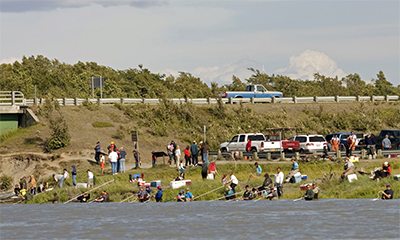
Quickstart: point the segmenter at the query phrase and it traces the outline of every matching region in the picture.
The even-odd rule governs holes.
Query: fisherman
[[[146,191],[147,191],[150,196],[152,191],[149,185],[147,186],[146,187]]]
[[[208,172],[208,164],[209,164],[207,160],[207,162],[204,160],[202,160],[202,170],[201,175],[202,173],[202,178],[203,180],[207,178]]]
[[[95,198],[95,202],[105,202],[106,198],[106,196],[105,191],[102,191],[101,194],[101,196],[96,199]]]
[[[283,172],[282,172],[280,167],[277,168],[277,173],[275,179],[275,185],[277,188],[277,193],[280,198],[283,195],[282,184],[284,177],[284,176]]]
[[[103,174],[104,174],[105,166],[105,158],[103,153],[101,153],[100,156],[100,165],[102,173]]]
[[[150,196],[150,194],[145,190],[143,186],[141,186],[140,189],[139,202],[145,202],[149,200]]]
[[[389,176],[391,173],[391,167],[389,163],[388,162],[384,162],[383,166],[382,164],[382,169],[380,169],[374,172],[372,176],[368,178],[379,181],[380,178],[383,178]]]
[[[59,201],[59,196],[58,198],[57,193],[54,193],[53,196],[55,196],[51,199],[47,200],[47,201],[51,201],[54,205],[54,203],[58,203]]]
[[[95,153],[95,159],[98,164],[100,159],[101,149],[100,143],[99,140],[96,144],[95,149],[94,147]]]
[[[318,187],[316,182],[313,182],[312,187],[313,185],[313,189],[312,189],[314,193],[314,199],[318,200],[316,199],[318,199],[318,195],[320,191],[319,187]]]
[[[271,189],[270,187],[270,192],[268,193],[267,194],[268,195],[262,196],[269,200],[272,200],[277,199],[278,196],[276,192],[275,193],[275,189],[272,187]],[[264,192],[266,193],[266,191]]]
[[[251,175],[254,177],[260,177],[262,172],[262,168],[261,167],[258,163],[259,162],[255,162],[255,164],[254,164],[256,168],[256,176]]]
[[[65,181],[69,178],[69,174],[66,168],[65,170],[64,168],[63,172],[63,176],[59,181],[59,187],[62,188],[63,186],[64,181]]]
[[[90,169],[87,170],[88,176],[87,185],[88,189],[89,187],[93,187],[94,185],[94,175],[90,170]]]
[[[19,196],[20,194],[20,190],[21,190],[18,185],[19,184],[15,185],[14,192],[16,196]]]
[[[345,161],[344,170],[341,176],[342,181],[343,180],[347,178],[347,176],[355,173],[355,167],[353,163],[351,162],[349,158],[345,158]]]
[[[307,191],[306,191],[304,199],[307,201],[310,201],[314,199],[314,195],[315,195],[313,190],[310,188],[312,187],[310,183],[307,187]]]
[[[182,188],[176,197],[178,203],[179,202],[185,202],[185,196],[184,191]]]
[[[386,186],[386,190],[382,191],[379,192],[382,193],[382,199],[384,200],[393,199],[394,192],[393,191],[391,188],[391,187],[390,183],[387,183]]]
[[[89,194],[84,193],[80,196],[76,199],[82,203],[86,203],[90,198],[90,192],[87,193]]]
[[[230,186],[234,194],[236,191],[235,192],[235,188],[238,184],[238,180],[235,175],[234,176],[232,170],[229,174],[229,176],[230,176],[228,181],[225,183],[227,184],[231,183]]]
[[[287,174],[285,181],[285,183],[289,183],[290,179],[297,173],[299,172],[299,167],[298,163],[297,163],[295,158],[292,158],[292,167],[291,171]]]
[[[253,199],[257,198],[259,194],[259,192],[256,188],[252,188],[252,191]]]
[[[191,193],[189,188],[186,188],[185,198],[187,202],[188,201],[189,202],[194,200],[194,195]]]
[[[156,187],[158,188],[158,192],[156,193],[155,198],[156,202],[162,202],[163,191],[161,186]]]
[[[234,199],[235,198],[235,194],[231,187],[228,185],[227,188],[227,193],[224,195],[226,200]]]
[[[25,175],[20,181],[19,183],[20,185],[20,189],[25,189],[26,191],[27,187],[27,183]]]
[[[265,178],[262,186],[261,186],[257,189],[260,191],[267,189],[271,188],[270,187],[271,184],[272,186],[272,180],[267,172],[264,176]]]
[[[241,200],[252,200],[253,198],[252,192],[251,191],[249,185],[246,185],[245,188],[245,192],[243,194],[242,198],[238,199]]]

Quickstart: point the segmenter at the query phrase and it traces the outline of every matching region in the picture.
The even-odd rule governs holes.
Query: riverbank
[[[307,175],[308,179],[299,183],[293,184],[285,184],[283,189],[284,193],[282,199],[295,199],[300,197],[305,192],[300,190],[300,184],[317,182],[321,190],[320,198],[341,198],[345,199],[360,198],[376,198],[378,191],[384,190],[386,183],[391,183],[392,187],[395,191],[394,198],[400,198],[400,193],[395,190],[400,189],[400,182],[395,180],[391,177],[385,178],[378,182],[367,178],[371,175],[362,175],[358,174],[358,180],[351,183],[347,181],[341,182],[340,177],[343,167],[343,163],[339,163],[327,161],[318,161],[314,162],[300,162],[300,171],[303,175]],[[165,165],[161,165],[150,168],[132,169],[117,175],[110,175],[110,166],[106,165],[107,170],[105,174],[101,174],[97,165],[93,165],[92,170],[96,177],[96,185],[98,186],[115,178],[115,182],[109,184],[90,193],[92,199],[99,196],[101,191],[106,190],[110,195],[111,202],[119,202],[133,194],[138,192],[138,186],[129,182],[129,174],[143,174],[145,182],[150,182],[154,180],[161,180],[164,192],[163,201],[172,200],[176,196],[180,189],[169,189],[169,182],[179,175],[176,169]],[[234,163],[220,164],[216,162],[217,172],[215,180],[202,180],[201,175],[201,167],[196,167],[188,168],[184,179],[190,179],[192,183],[188,186],[195,197],[215,189],[221,186],[221,176],[228,173],[230,171],[234,171],[235,176],[239,179],[239,186],[236,188],[237,192],[243,191],[246,184],[255,187],[262,185],[264,178],[256,178],[250,177],[250,174],[255,172],[254,163],[250,161],[242,164],[232,164]],[[77,195],[91,189],[78,188],[72,187],[72,180],[68,179],[64,184],[62,189],[57,187],[52,191],[39,195],[26,203],[43,203],[52,197],[55,192],[60,196],[60,202],[64,202]],[[393,170],[392,175],[396,174],[400,174],[400,159],[380,159],[372,161],[361,161],[355,164],[358,171],[362,168],[369,172],[375,168],[381,166],[383,162],[388,160]],[[291,165],[286,162],[279,161],[277,162],[258,162],[263,169],[263,173],[275,174],[277,166],[281,168],[285,175],[289,172]],[[227,192],[224,188],[220,189],[205,195],[195,200],[213,200],[222,196]],[[87,179],[86,169],[80,169],[78,164],[78,169],[77,182],[83,182]],[[153,194],[158,190],[153,187]],[[328,177],[333,173],[332,178]],[[328,178],[324,178],[325,173]]]

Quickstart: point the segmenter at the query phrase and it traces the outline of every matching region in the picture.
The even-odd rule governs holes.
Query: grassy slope
[[[294,199],[300,197],[304,192],[300,191],[299,186],[305,183],[310,183],[314,180],[318,181],[321,191],[320,198],[376,198],[378,191],[385,189],[386,183],[390,182],[395,192],[395,198],[400,198],[400,181],[394,181],[392,177],[383,179],[379,182],[373,181],[366,176],[358,176],[359,180],[352,183],[346,182],[340,182],[339,176],[335,177],[330,181],[321,181],[324,172],[329,173],[331,168],[340,175],[343,167],[342,163],[339,164],[325,161],[300,163],[301,174],[308,174],[308,180],[295,184],[285,184],[283,199]],[[171,199],[179,192],[179,189],[170,189],[168,185],[171,180],[177,175],[177,170],[163,165],[148,169],[129,170],[123,174],[119,174],[115,176],[109,175],[109,165],[107,165],[107,174],[101,175],[99,169],[94,170],[97,186],[115,178],[117,181],[92,192],[92,197],[98,197],[101,190],[107,190],[111,196],[111,201],[118,202],[138,191],[138,187],[129,182],[129,174],[133,174],[144,173],[144,179],[148,182],[155,180],[161,180],[164,190],[164,201]],[[189,170],[186,175],[186,179],[190,179],[193,182],[190,188],[193,194],[197,196],[217,188],[221,186],[220,179],[222,178],[217,175],[215,180],[207,180],[203,181],[201,178],[201,168],[197,167]],[[253,164],[237,164],[235,174],[240,181],[236,191],[242,191],[247,183],[252,187],[260,186],[263,182],[263,178],[249,178],[250,173],[254,172],[254,168]],[[75,189],[72,185],[72,179],[66,181],[63,189],[57,188],[53,191],[40,195],[29,203],[40,203],[50,199],[55,190],[59,194],[61,201],[65,201],[74,196],[87,190],[88,189]],[[290,170],[290,164],[286,164],[282,162],[271,163],[261,162],[263,173],[267,172],[271,174],[276,173],[276,168],[280,166],[285,174]],[[385,160],[381,160],[372,162],[364,161],[355,164],[358,169],[362,167],[369,171],[380,165]],[[198,200],[210,200],[215,199],[225,194],[225,189],[222,188],[216,191],[199,198]],[[235,170],[235,164],[217,164],[217,170],[221,175]],[[399,174],[400,160],[390,162],[395,174]],[[78,171],[77,182],[84,182],[87,175],[85,171]]]

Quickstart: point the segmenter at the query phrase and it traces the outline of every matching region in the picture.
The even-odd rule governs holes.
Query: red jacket
[[[190,157],[190,153],[188,148],[187,150],[185,147],[184,152],[184,154],[188,157]]]
[[[251,150],[251,141],[248,141],[246,145],[246,150],[249,151]]]

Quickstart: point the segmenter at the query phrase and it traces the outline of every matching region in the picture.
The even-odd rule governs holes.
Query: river
[[[0,205],[1,218],[0,223],[0,239],[125,239],[129,238],[142,239],[290,239],[298,238],[311,239],[400,239],[400,200],[374,201],[370,199],[322,199],[311,202],[287,200],[269,201],[265,200],[257,201],[204,201],[180,203],[173,202],[161,203],[98,203],[38,204]]]

